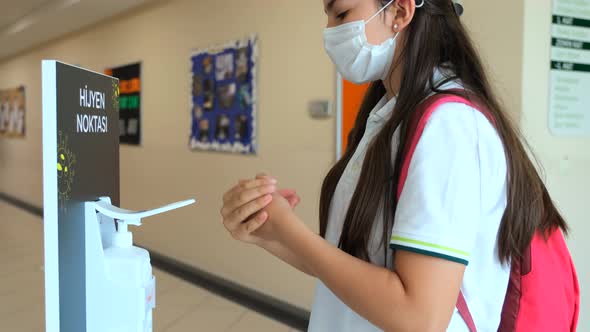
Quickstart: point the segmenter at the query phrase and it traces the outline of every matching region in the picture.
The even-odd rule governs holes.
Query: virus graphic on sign
[[[72,186],[75,179],[75,171],[76,157],[69,147],[67,135],[64,135],[60,130],[58,140],[57,162],[58,184],[59,204],[61,209],[65,208],[68,201],[70,200],[72,191]]]
[[[112,82],[112,86],[113,92],[112,97],[113,109],[118,112],[119,110],[119,99],[120,91],[119,84],[118,80],[113,79]]]

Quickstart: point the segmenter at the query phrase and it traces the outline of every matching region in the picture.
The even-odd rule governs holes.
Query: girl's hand
[[[288,201],[290,205],[293,209],[299,204],[301,200],[297,193],[294,189],[282,189],[277,191],[277,193]],[[266,174],[262,173],[257,175],[256,179],[274,179],[274,178]]]
[[[276,191],[276,193],[277,193],[288,201],[292,209],[293,209],[301,202],[301,198],[298,196],[297,192],[293,189],[281,189]],[[261,173],[256,176],[257,181],[258,180],[275,180],[276,182],[276,178],[273,177],[264,173]],[[240,180],[240,184],[243,184],[252,180]]]
[[[251,234],[266,222],[268,216],[267,212],[262,211],[272,200],[272,195],[276,190],[276,180],[266,177],[252,180],[244,180],[224,194],[223,199],[223,206],[220,212],[223,218],[223,223],[226,228],[234,239],[249,243],[260,245],[263,239],[258,236]]]
[[[264,174],[259,174],[256,179],[250,180],[241,180],[238,185],[233,188],[226,193],[223,198],[223,205],[221,212],[223,219],[223,223],[234,239],[259,245],[264,240],[263,233],[252,234],[265,223],[268,217],[268,213],[262,210],[273,200],[271,194],[276,193],[278,197],[287,201],[291,209],[299,205],[300,199],[295,190],[287,189],[276,191],[276,179]]]
[[[286,234],[294,219],[294,214],[292,206],[289,200],[277,193],[272,194],[272,201],[264,208],[263,213],[266,213],[268,217],[266,221],[252,234],[262,239],[266,242],[282,242],[283,234]]]
[[[292,209],[293,209],[299,204],[301,200],[299,196],[297,194],[295,190],[291,189],[282,189],[277,191],[278,194],[287,200]]]

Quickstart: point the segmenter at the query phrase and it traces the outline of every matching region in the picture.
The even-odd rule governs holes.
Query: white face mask
[[[354,83],[359,84],[383,79],[387,76],[392,64],[396,46],[396,39],[399,33],[379,45],[372,45],[368,43],[365,31],[366,25],[396,0],[392,0],[374,15],[366,21],[361,20],[348,23],[324,30],[324,44],[326,51],[332,60],[340,74],[346,79]]]

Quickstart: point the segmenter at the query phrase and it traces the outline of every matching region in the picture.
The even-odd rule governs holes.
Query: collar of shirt
[[[392,98],[389,101],[385,95],[377,104],[371,112],[369,116],[369,121],[378,123],[389,119],[395,106],[397,100],[397,96]],[[447,78],[452,77],[453,73],[449,70],[437,68],[434,72],[433,77],[433,81],[435,86]],[[453,80],[448,82],[439,88],[444,90],[461,87],[461,84],[457,81]]]

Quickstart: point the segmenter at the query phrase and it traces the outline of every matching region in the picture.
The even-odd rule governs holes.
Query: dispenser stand
[[[123,332],[115,328],[118,317],[151,307],[147,293],[156,294],[148,288],[141,290],[119,289],[110,280],[104,264],[105,250],[113,246],[114,218],[138,223],[141,218],[172,209],[168,207],[149,211],[136,212],[119,209],[119,147],[119,81],[115,78],[52,60],[43,60],[42,65],[43,166],[45,284],[46,332]],[[145,308],[110,301],[134,296],[124,292],[136,292],[146,304]]]

